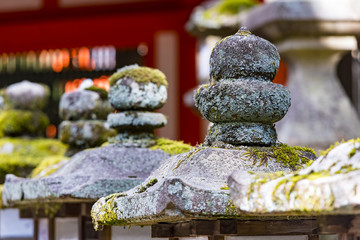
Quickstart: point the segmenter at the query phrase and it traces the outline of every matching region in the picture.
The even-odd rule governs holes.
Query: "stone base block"
[[[215,142],[219,141],[227,143],[234,145],[262,145],[267,146],[272,145],[276,143],[277,137],[276,131],[273,124],[251,123],[216,123],[211,126],[207,136],[205,140],[205,145],[211,145]]]

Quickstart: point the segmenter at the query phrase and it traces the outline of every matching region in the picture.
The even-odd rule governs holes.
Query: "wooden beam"
[[[337,215],[333,216],[326,216],[318,218],[318,224],[319,228],[318,230],[318,234],[347,234],[353,218],[354,218],[354,216],[342,215]]]
[[[308,220],[267,220],[261,221],[257,220],[245,221],[237,221],[237,236],[259,236],[264,235],[262,236],[281,235],[307,235],[316,234],[317,229],[317,225],[316,220]]]

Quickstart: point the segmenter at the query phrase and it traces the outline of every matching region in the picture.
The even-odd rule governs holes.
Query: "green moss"
[[[156,145],[155,145],[149,148],[154,150],[159,149],[160,149],[167,153],[171,154],[169,155],[174,155],[179,154],[190,151],[192,147],[191,145],[183,143],[182,141],[176,141],[168,139],[162,138],[160,138],[156,140]]]
[[[28,135],[37,136],[42,134],[46,127],[50,123],[48,117],[43,113],[39,111],[38,112],[34,111],[16,110],[4,110],[6,111],[1,111],[0,116],[0,137],[9,136],[15,136]]]
[[[222,190],[229,190],[229,187],[226,185],[220,188]]]
[[[160,71],[160,70],[147,67],[141,67],[132,65],[132,66],[123,67],[111,76],[109,78],[109,82],[111,86],[115,84],[118,79],[124,78],[129,77],[127,78],[132,78],[134,81],[143,83],[147,83],[151,82],[157,84],[158,86],[163,85],[167,86],[166,76]]]
[[[330,145],[330,147],[329,148],[325,150],[320,152],[320,156],[325,156],[332,150],[337,146],[343,143],[351,143],[355,144],[356,143],[360,143],[360,138],[356,138],[358,139],[351,139],[347,141],[343,140],[333,143],[335,144]],[[349,154],[350,159],[353,155],[351,154],[355,154],[357,149],[352,149],[352,150]]]
[[[159,181],[155,178],[156,179],[151,179],[146,185],[141,187],[137,192],[138,193],[140,193],[145,192],[148,188],[153,186],[154,185]]]
[[[84,89],[86,90],[93,91],[98,93],[101,99],[106,100],[108,99],[108,92],[104,89],[96,86],[92,86]]]
[[[313,161],[307,156],[308,154],[316,156],[316,154],[314,150],[310,148],[304,147],[297,147],[299,146],[292,147],[285,144],[279,144],[275,146],[259,148],[251,147],[248,150],[244,155],[248,157],[249,159],[253,160],[253,165],[258,164],[258,166],[265,164],[272,158],[276,159],[284,167],[288,167],[293,170],[297,170],[301,168],[305,165]]]
[[[30,139],[8,138],[2,138],[0,141],[0,183],[4,182],[5,175],[11,173],[21,177],[25,177],[29,175],[33,169],[41,163],[45,159],[49,157],[62,157],[65,153],[67,149],[67,146],[58,140],[52,139]]]
[[[3,186],[4,185],[0,184],[0,209],[1,209],[3,205],[2,198],[2,192]]]
[[[44,158],[44,160],[32,171],[31,176],[32,177],[42,177],[47,176],[53,173],[61,166],[60,163],[68,160],[70,158],[67,158],[62,155],[57,155],[59,156],[51,156]]]
[[[210,19],[214,14],[219,15],[235,15],[256,5],[260,2],[256,0],[220,0],[219,2],[212,7],[204,11],[203,15],[205,19]]]

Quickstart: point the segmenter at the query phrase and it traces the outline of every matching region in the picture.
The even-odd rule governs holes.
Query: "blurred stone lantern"
[[[278,128],[279,139],[293,145],[307,145],[316,149],[326,149],[331,143],[344,139],[355,138],[360,135],[360,123],[355,110],[336,76],[336,67],[340,58],[344,53],[358,48],[355,35],[360,36],[360,1],[352,0],[339,1],[317,0],[308,1],[304,0],[279,1],[273,0],[261,5],[248,13],[244,23],[251,31],[273,42],[277,47],[281,56],[288,65],[288,86],[292,94],[292,104],[286,117],[277,124]]]
[[[60,138],[71,146],[71,153],[76,152],[68,161],[47,175],[42,175],[32,178],[20,178],[13,175],[7,175],[3,190],[4,205],[21,208],[22,217],[30,217],[34,219],[35,230],[34,239],[118,239],[112,236],[124,235],[124,239],[140,238],[146,240],[150,232],[148,228],[138,229],[106,228],[100,233],[94,231],[90,216],[90,210],[93,203],[99,198],[115,192],[127,190],[139,184],[166,158],[173,154],[188,150],[190,146],[184,143],[156,137],[153,130],[166,125],[166,117],[160,113],[153,112],[153,110],[162,107],[165,103],[167,95],[166,86],[166,78],[159,70],[133,65],[121,69],[111,77],[111,87],[109,93],[109,102],[118,111],[114,113],[107,100],[107,91],[93,87],[64,94],[60,106],[60,112],[65,121],[61,123],[60,132]],[[104,142],[107,137],[110,141],[99,147],[88,149]],[[108,117],[107,122],[101,120]]]

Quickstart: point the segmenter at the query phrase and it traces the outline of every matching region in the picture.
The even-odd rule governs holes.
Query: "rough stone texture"
[[[166,86],[162,85],[158,86],[157,84],[151,82],[145,83],[137,82],[131,78],[126,78],[117,80],[115,84],[110,87],[109,94],[109,101],[114,108],[118,110],[154,110],[160,108],[165,104],[167,97],[167,93]]]
[[[109,126],[118,130],[137,130],[135,129],[152,130],[165,126],[167,122],[166,118],[163,114],[159,113],[150,112],[130,111],[118,112],[120,113],[109,114],[107,120]]]
[[[292,94],[292,107],[289,108],[289,112],[285,118],[277,124],[279,140],[286,142],[291,145],[306,145],[318,149],[324,149],[335,141],[357,137],[360,130],[360,122],[357,115],[336,76],[336,68],[341,55],[347,51],[357,49],[357,44],[354,35],[360,35],[360,2],[356,0],[345,0],[340,2],[324,0],[297,0],[295,1],[273,1],[259,6],[250,11],[244,23],[251,31],[274,42],[288,67],[288,74],[287,78],[288,86]]]
[[[107,145],[107,146],[91,150],[83,151],[75,155],[64,165],[54,173],[47,177],[35,179],[28,179],[18,178],[13,175],[7,175],[5,184],[3,190],[3,201],[6,206],[17,206],[44,202],[87,201],[93,201],[114,192],[119,192],[127,190],[141,183],[153,170],[157,168],[161,161],[170,156],[160,150],[156,150],[133,148],[121,148],[117,145]]]
[[[237,171],[230,176],[229,181],[229,186],[234,205],[246,214],[265,215],[299,215],[360,214],[360,195],[360,140],[351,140],[337,146],[324,155],[319,157],[313,164],[306,168],[297,172],[289,174],[280,173],[266,174],[250,174],[245,171]]]
[[[236,169],[242,169],[246,171],[262,171],[269,172],[281,170],[289,173],[290,168],[282,167],[281,163],[274,159],[269,159],[267,164],[262,164],[256,163],[246,155],[248,148],[242,147],[236,150],[225,149],[221,148],[199,147],[189,152],[172,157],[163,162],[158,169],[153,172],[142,184],[126,192],[120,194],[99,199],[93,207],[92,212],[92,217],[96,224],[113,224],[126,225],[130,224],[139,225],[150,224],[156,222],[161,222],[184,221],[195,218],[203,218],[210,219],[223,216],[229,217],[233,217],[228,208],[230,203],[230,198],[229,193],[226,187],[226,181],[228,174]]]
[[[143,148],[150,147],[156,144],[156,136],[153,132],[153,131],[148,132],[146,131],[127,131],[127,130],[119,133],[115,136],[108,139],[110,143],[114,143],[121,144],[122,147],[138,147]]]
[[[76,91],[65,93],[62,96],[59,105],[59,113],[60,117],[64,120],[72,120],[70,121],[79,120],[83,120],[87,119],[92,120],[106,120],[107,115],[113,110],[108,101],[101,99],[99,93],[93,91],[85,90],[76,90]]]
[[[216,84],[201,85],[195,97],[196,105],[200,110],[203,116],[210,121],[215,123],[222,122],[254,122],[273,123],[278,121],[283,118],[290,106],[290,93],[284,86],[267,82],[251,80],[234,80],[228,79]]]
[[[25,80],[18,83],[13,84],[6,88],[6,92],[5,93],[6,97],[6,101],[10,106],[10,107],[15,109],[32,110],[40,110],[46,105],[50,92],[49,88],[45,85],[31,82]]]
[[[251,143],[255,143],[258,145],[274,145],[276,141],[277,137],[276,131],[273,124],[249,123],[243,122],[235,123],[216,123],[211,126],[206,137],[205,142],[206,145],[210,145],[216,141],[220,141],[235,145],[251,145]]]
[[[275,76],[278,70],[280,57],[275,46],[266,40],[258,37],[252,34],[245,28],[240,30],[235,34],[224,39],[217,43],[212,52],[210,58],[210,77],[216,81],[221,81],[221,79],[254,79],[262,81],[267,81],[271,82]]]
[[[81,120],[79,121],[64,121],[60,123],[59,130],[59,138],[62,142],[70,145],[71,146],[81,147],[86,148],[98,146],[107,141],[108,138],[116,135],[116,131],[108,127],[108,125],[105,121],[95,120]]]

